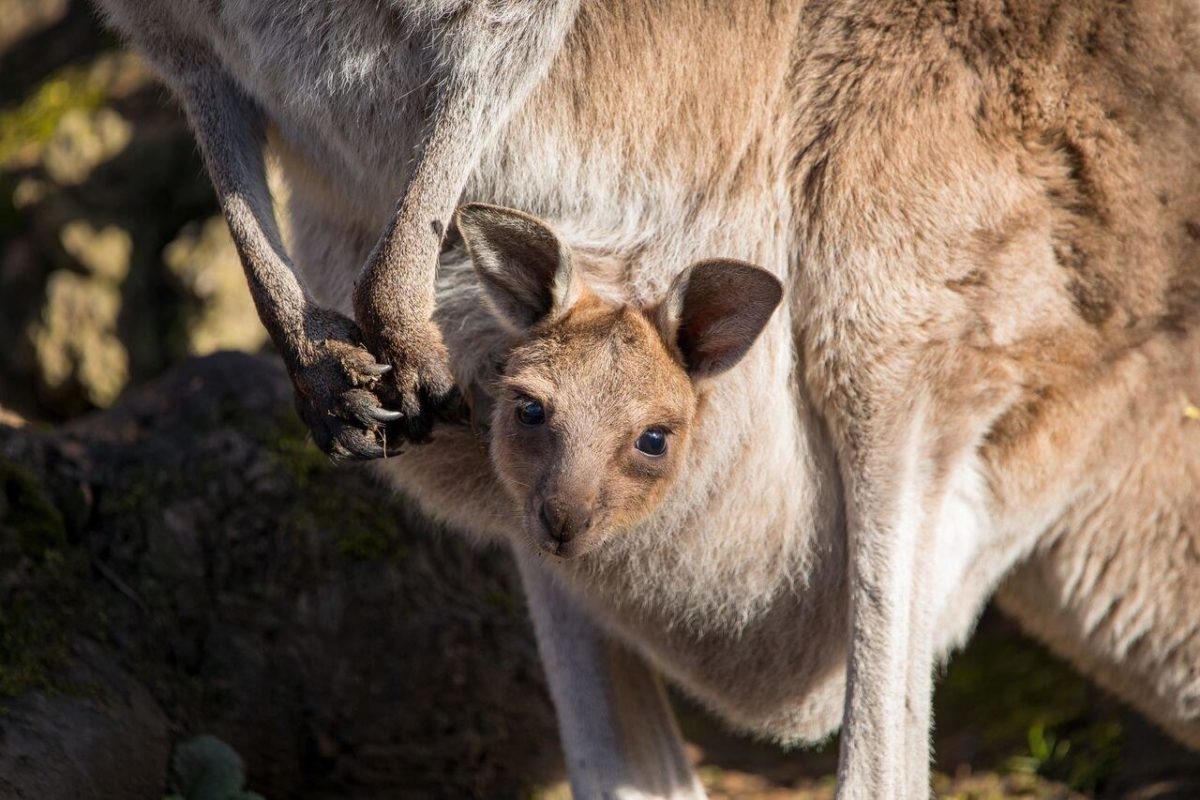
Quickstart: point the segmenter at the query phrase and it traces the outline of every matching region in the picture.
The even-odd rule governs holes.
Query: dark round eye
[[[528,398],[522,398],[517,402],[516,409],[516,415],[519,422],[524,425],[529,426],[535,426],[542,425],[545,421],[545,411],[543,405],[538,401]]]
[[[667,432],[661,428],[654,427],[644,430],[635,443],[635,448],[643,454],[655,457],[661,456],[667,451]]]

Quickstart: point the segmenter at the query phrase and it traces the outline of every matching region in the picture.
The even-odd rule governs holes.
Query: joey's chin
[[[593,550],[598,542],[592,541],[592,537],[587,537],[564,542],[543,535],[538,537],[536,543],[541,553],[556,559],[569,560],[578,558]]]
[[[529,544],[544,555],[556,559],[568,560],[577,559],[595,550],[602,545],[605,538],[600,531],[594,529],[566,540],[555,537],[535,518],[527,522],[526,528]]]

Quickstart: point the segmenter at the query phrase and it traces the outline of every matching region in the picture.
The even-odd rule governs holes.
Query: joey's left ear
[[[508,208],[475,203],[460,207],[456,220],[477,274],[499,320],[519,334],[541,322],[562,316],[578,298],[581,288],[573,269],[569,250],[548,225],[533,216]]]
[[[754,343],[782,298],[783,286],[775,276],[763,269],[744,262],[732,260],[710,260],[696,263],[686,269],[675,279],[658,311],[658,325],[665,339],[677,347],[692,378],[701,379],[717,375],[737,364]]]

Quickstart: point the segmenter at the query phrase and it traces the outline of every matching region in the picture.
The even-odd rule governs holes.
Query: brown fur
[[[514,330],[519,340],[503,360],[491,428],[491,458],[494,469],[523,514],[525,529],[535,546],[564,559],[578,557],[646,518],[660,505],[687,459],[694,421],[703,405],[708,380],[735,366],[751,347],[782,298],[782,286],[771,274],[741,262],[703,261],[683,271],[661,303],[649,309],[604,302],[585,284],[584,266],[545,223],[515,211],[477,204],[461,208],[456,219],[483,289],[499,321]],[[637,445],[647,433],[662,439],[663,452],[646,453]],[[543,421],[530,425],[520,412],[534,402]]]
[[[843,723],[841,793],[846,799],[927,795],[929,696],[933,661],[964,638],[987,595],[1016,568],[1001,597],[1034,632],[1193,745],[1199,743],[1198,693],[1196,468],[1200,431],[1179,409],[1200,392],[1200,7],[1192,0],[959,0],[748,0],[554,4],[560,16],[530,22],[550,44],[530,50],[528,36],[490,36],[480,17],[452,14],[454,2],[307,4],[277,16],[234,0],[197,7],[183,34],[135,3],[148,20],[125,26],[151,52],[208,54],[198,92],[185,62],[157,59],[189,106],[269,326],[288,328],[309,301],[277,252],[247,143],[257,123],[271,128],[292,183],[297,257],[313,299],[348,312],[353,281],[379,228],[392,225],[358,299],[371,346],[403,367],[402,398],[439,376],[437,336],[418,329],[414,356],[392,339],[431,303],[401,276],[428,278],[431,242],[459,196],[526,209],[551,222],[601,300],[593,312],[613,331],[661,302],[687,264],[716,256],[763,264],[787,286],[786,301],[738,366],[709,382],[676,478],[647,519],[571,559],[534,564],[527,573],[564,581],[584,611],[569,624],[598,622],[734,723],[782,738],[816,737]],[[476,532],[513,536],[526,522],[467,429],[449,426],[387,468],[432,511]],[[437,319],[460,385],[490,386],[515,334],[486,312],[459,250],[444,253]],[[363,361],[357,395],[319,369],[306,413],[319,421],[330,402],[363,401],[335,412],[331,440],[360,454],[378,454],[377,388]],[[578,668],[550,675],[579,764],[590,760],[586,702]],[[430,86],[463,87],[413,53],[431,52],[478,77],[496,73],[512,90],[480,80],[457,101],[438,105]],[[369,356],[342,317],[309,337]],[[522,11],[518,1],[474,3],[479,14]],[[632,413],[638,401],[618,384],[616,414]],[[426,161],[408,155],[434,139],[426,127],[443,130]],[[397,216],[396,199],[411,182],[417,198]],[[440,19],[452,35],[430,42]]]
[[[614,308],[587,296],[560,321],[514,352],[506,367],[492,431],[492,459],[498,474],[532,520],[537,518],[529,503],[548,502],[568,508],[589,508],[591,535],[554,546],[553,552],[562,557],[578,555],[601,544],[605,537],[645,518],[658,504],[683,465],[697,403],[689,380],[643,312],[627,308]],[[525,430],[510,411],[521,397],[541,398],[553,416],[553,435]],[[670,430],[670,445],[666,456],[652,460],[637,453],[632,446],[639,433],[654,425]]]

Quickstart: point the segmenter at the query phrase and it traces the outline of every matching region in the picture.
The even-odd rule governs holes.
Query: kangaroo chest
[[[787,138],[774,124],[793,27],[779,20],[776,4],[745,3],[722,13],[698,13],[693,0],[634,4],[616,10],[587,3],[546,79],[487,144],[464,198],[518,207],[552,220],[567,219],[579,235],[607,250],[643,250],[647,241],[671,239],[661,250],[708,239],[709,250],[716,248],[718,218],[730,230],[737,225],[733,208],[760,208],[782,183],[780,150]],[[198,31],[267,114],[290,181],[321,200],[326,211],[360,228],[379,231],[390,216],[413,168],[435,98],[437,45],[397,8],[375,3],[304,3],[281,12],[277,4],[232,0],[197,12]],[[756,41],[755,48],[730,61],[714,54],[742,49],[744,41]],[[677,221],[689,216],[699,220],[684,236]]]

